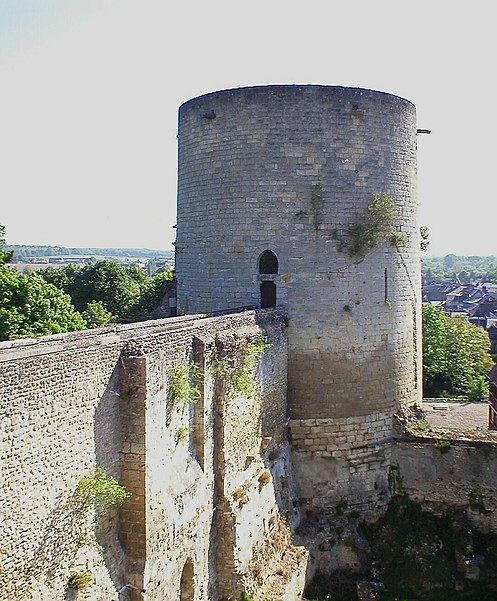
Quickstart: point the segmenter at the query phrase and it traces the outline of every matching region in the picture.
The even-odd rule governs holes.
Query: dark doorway
[[[269,250],[265,250],[261,255],[259,259],[259,274],[278,274],[278,260],[275,254]]]
[[[260,283],[261,301],[261,308],[267,308],[276,306],[276,284],[272,281],[264,281]]]

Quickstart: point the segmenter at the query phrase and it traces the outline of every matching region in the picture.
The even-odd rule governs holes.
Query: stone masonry
[[[286,515],[295,523],[298,519],[286,431],[286,340],[283,310],[271,309],[210,318],[201,316],[148,322],[0,344],[1,493],[0,599],[52,601],[67,598],[70,574],[90,572],[92,584],[79,595],[93,601],[122,599],[170,600],[238,597],[249,574],[253,549],[271,539],[275,523]],[[105,468],[133,493],[121,508],[100,512],[81,510],[75,497],[76,483],[96,466]],[[244,351],[262,334],[270,345],[254,367],[254,395],[246,396],[232,388],[228,372],[218,370],[221,359],[231,369],[243,363]],[[201,395],[197,402],[172,405],[168,393],[173,372],[184,365],[196,365],[194,378]],[[294,597],[302,592],[305,564],[302,560],[289,575]],[[242,488],[248,502],[241,503],[234,490]],[[264,485],[258,479],[264,471],[269,475]]]
[[[246,306],[261,306],[264,284],[275,290],[276,304],[285,306],[288,317],[288,403],[293,432],[301,425],[315,430],[309,439],[319,441],[321,420],[326,420],[330,440],[314,448],[299,445],[293,461],[308,463],[319,456],[324,473],[335,474],[340,449],[352,461],[362,461],[361,441],[351,444],[341,437],[341,422],[353,417],[367,429],[379,420],[383,427],[370,429],[367,443],[377,445],[372,466],[385,463],[392,434],[390,417],[400,405],[420,401],[420,273],[416,186],[416,123],[414,106],[402,98],[370,90],[321,86],[269,86],[226,90],[195,98],[179,107],[179,135],[178,223],[176,249],[179,313],[213,311]],[[350,254],[350,230],[365,220],[375,193],[389,195],[395,202],[394,226],[402,244],[388,242],[356,257]],[[259,259],[267,249],[277,256],[277,273],[260,273]],[[368,490],[372,509],[379,503],[386,477],[382,467],[372,479],[382,481],[380,488]],[[341,494],[356,496],[357,484],[343,480]],[[320,476],[311,495],[322,498]],[[313,470],[306,485],[312,486]]]

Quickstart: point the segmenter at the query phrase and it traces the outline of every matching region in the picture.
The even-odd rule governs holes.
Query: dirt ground
[[[423,403],[423,410],[428,421],[435,427],[445,427],[461,429],[468,429],[487,430],[488,424],[488,404],[485,402],[465,402],[438,400],[434,401],[426,400]]]
[[[434,430],[447,431],[453,434],[463,434],[464,438],[497,440],[497,431],[488,430],[488,403],[484,401],[476,402],[465,402],[439,399],[437,400],[423,400],[423,411],[427,420],[432,426]]]

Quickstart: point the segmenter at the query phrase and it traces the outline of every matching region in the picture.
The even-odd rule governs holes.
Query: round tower
[[[326,444],[325,433],[335,440],[341,433],[355,444],[375,445],[389,438],[393,412],[400,403],[419,401],[420,345],[419,301],[420,297],[419,237],[416,196],[416,131],[415,108],[409,101],[392,95],[366,89],[312,86],[266,86],[219,91],[193,99],[179,107],[179,174],[176,261],[179,313],[207,312],[241,307],[285,305],[288,315],[289,406],[295,448],[333,458],[333,444]],[[303,436],[312,423],[323,430],[323,440]],[[349,430],[362,434],[352,440]],[[316,440],[318,449],[307,443]]]

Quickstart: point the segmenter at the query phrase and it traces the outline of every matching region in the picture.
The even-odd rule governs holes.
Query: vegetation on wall
[[[462,319],[449,317],[441,308],[426,304],[423,308],[423,372],[424,396],[428,397],[451,396],[457,396],[477,401],[488,393],[486,375],[493,366],[493,362],[489,353],[490,347],[488,335],[483,329],[468,323]]]
[[[407,241],[406,236],[396,230],[395,223],[397,215],[393,198],[385,193],[382,194],[375,192],[371,201],[361,219],[347,230],[347,236],[348,240],[345,244],[347,251],[350,256],[363,256],[371,250],[380,247],[383,243],[387,241],[392,245],[398,247],[404,246]]]
[[[168,372],[168,384],[167,399],[169,404],[173,407],[177,405],[184,405],[197,402],[200,397],[200,392],[198,388],[192,381],[192,376],[195,377],[196,365],[184,363],[178,366]]]
[[[112,476],[108,475],[105,469],[101,468],[95,468],[92,472],[81,477],[76,486],[76,496],[83,507],[88,507],[92,505],[99,509],[106,509],[115,505],[121,505],[132,494]]]
[[[218,361],[214,368],[214,372],[225,377],[229,389],[227,393],[232,393],[237,392],[245,396],[249,397],[253,395],[255,390],[254,369],[256,362],[271,345],[267,343],[264,335],[262,332],[253,342],[246,345],[237,361],[226,359]]]

